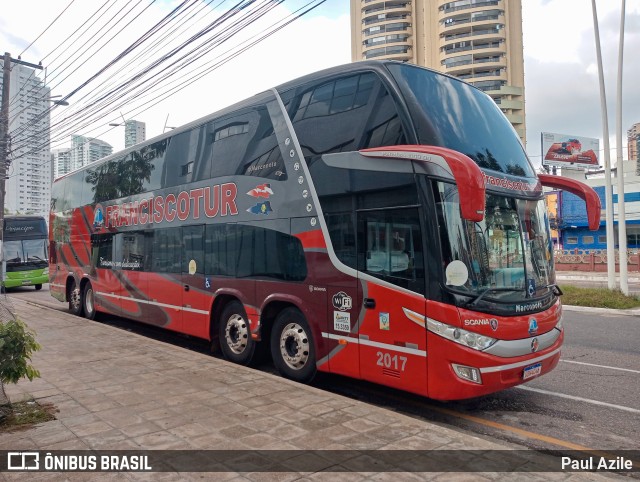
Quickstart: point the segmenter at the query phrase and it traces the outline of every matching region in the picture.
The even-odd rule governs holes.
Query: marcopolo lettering
[[[125,226],[156,224],[163,222],[172,222],[177,219],[183,221],[189,218],[194,219],[199,219],[203,216],[210,218],[220,216],[237,215],[238,211],[236,203],[237,187],[235,183],[225,183],[170,194],[157,196],[128,203],[117,204],[106,206],[104,223],[106,228],[115,228]]]

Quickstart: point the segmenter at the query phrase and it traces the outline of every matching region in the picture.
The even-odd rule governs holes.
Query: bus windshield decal
[[[189,218],[196,220],[201,218],[202,213],[208,218],[238,214],[238,209],[236,204],[237,188],[236,183],[224,183],[185,191],[181,191],[178,195],[172,193],[124,203],[109,205],[103,209],[100,205],[96,205],[94,217],[94,227],[97,231],[101,228],[114,228],[137,225],[158,224],[164,222],[172,222],[176,219],[183,221]]]
[[[484,175],[486,185],[496,186],[511,190],[518,191],[535,191],[539,189],[539,182],[530,183],[525,181],[520,180],[516,181],[508,179],[504,177],[499,178],[483,173]]]

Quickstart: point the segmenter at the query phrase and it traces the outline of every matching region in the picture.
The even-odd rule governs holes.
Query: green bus
[[[48,229],[44,216],[6,216],[4,222],[4,234],[2,249],[2,264],[3,274],[1,287],[3,292],[7,289],[23,286],[34,286],[36,290],[41,290],[43,283],[49,282],[48,255]]]

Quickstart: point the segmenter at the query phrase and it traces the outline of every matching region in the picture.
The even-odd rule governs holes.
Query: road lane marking
[[[565,394],[524,386],[518,386],[513,388],[529,391],[564,398],[572,400],[585,402],[591,404],[613,408],[637,414],[640,414],[640,410],[628,407],[599,401]]]
[[[601,365],[583,362],[581,362],[570,360],[559,360],[562,362],[567,363],[571,363],[583,365],[609,369],[629,372],[633,373],[640,374],[640,370],[636,370],[616,367],[608,366]]]

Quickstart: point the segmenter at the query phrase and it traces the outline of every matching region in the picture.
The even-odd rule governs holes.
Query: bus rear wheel
[[[297,308],[287,308],[278,315],[273,326],[271,340],[271,349],[273,361],[278,371],[283,377],[304,383],[310,382],[316,374],[315,348],[309,326],[303,314]]]
[[[84,287],[82,291],[82,305],[84,313],[85,318],[92,320],[95,318],[96,311],[95,306],[95,296],[94,291],[90,282],[87,282]]]
[[[39,290],[43,289],[42,288],[42,284],[37,284],[34,286],[36,291]]]
[[[82,316],[83,311],[80,288],[78,286],[75,280],[72,280],[69,290],[69,309],[71,313],[78,316]]]
[[[250,326],[249,321],[243,306],[239,301],[233,301],[226,305],[222,313],[219,325],[219,340],[221,349],[226,360],[243,365],[248,365],[252,360],[255,349],[255,343],[251,337]]]

